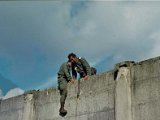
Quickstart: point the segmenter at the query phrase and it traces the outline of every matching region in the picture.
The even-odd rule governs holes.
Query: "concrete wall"
[[[69,120],[99,120],[97,119],[106,120],[114,120],[114,93],[115,87],[114,74],[113,70],[105,73],[98,75],[90,77],[90,79],[86,81],[82,80],[78,82],[77,80],[75,84],[69,84],[68,87],[68,96],[66,100],[65,108],[68,110],[68,114],[64,117],[59,116],[59,110],[60,106],[59,101],[60,97],[59,92],[57,89],[50,89],[42,91],[31,91],[21,96],[16,97],[1,101],[0,108],[0,120],[60,120],[64,119]],[[78,89],[78,85],[80,89],[80,94],[78,98],[77,97]]]
[[[132,116],[133,120],[160,120],[160,57],[156,58],[148,60],[141,62],[138,63],[131,68],[131,73],[132,79],[131,77],[132,82],[131,86],[132,90]]]
[[[63,118],[59,115],[59,106],[60,108],[59,101],[59,92],[56,90],[51,90],[40,92],[36,94],[35,105],[35,112],[36,110],[35,116],[35,120],[59,120],[63,119],[70,120],[99,120],[97,119],[106,120],[114,120],[114,87],[113,72],[110,72],[92,77],[90,80],[86,81],[80,81],[80,94],[79,98],[77,98],[78,88],[78,80],[75,85],[69,85],[68,90],[68,96],[66,102],[65,107],[68,111],[68,114]]]
[[[23,96],[18,96],[20,97],[15,97],[7,100],[1,101],[0,108],[0,120],[22,120],[23,118],[23,113],[24,107]]]
[[[64,120],[62,119],[69,120],[160,120],[160,101],[159,103],[160,93],[160,58],[155,58],[149,60],[136,63],[128,61],[120,63],[115,65],[115,69],[95,76],[91,76],[89,80],[85,81],[82,80],[73,84],[69,84],[68,89],[68,95],[65,106],[69,113],[64,117],[59,116],[59,108],[60,106],[59,101],[60,97],[58,89],[51,89],[40,91],[30,91],[23,95],[5,100],[0,102],[0,120]],[[79,87],[80,93],[79,97],[77,97],[78,89]]]

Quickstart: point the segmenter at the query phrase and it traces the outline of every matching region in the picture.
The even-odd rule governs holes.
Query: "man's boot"
[[[67,112],[68,111],[64,109],[64,103],[61,103],[61,107],[59,111],[61,114],[66,114]]]

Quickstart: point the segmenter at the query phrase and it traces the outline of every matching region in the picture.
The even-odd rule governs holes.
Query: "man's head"
[[[73,64],[74,63],[78,62],[78,59],[76,55],[77,54],[71,53],[68,55],[69,62],[70,60]]]

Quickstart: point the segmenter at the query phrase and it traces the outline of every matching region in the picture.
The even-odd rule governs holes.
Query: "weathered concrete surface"
[[[78,81],[74,84],[69,84],[68,89],[68,96],[66,102],[65,107],[68,111],[68,113],[65,117],[61,117],[59,114],[59,108],[60,106],[59,101],[60,97],[59,92],[57,89],[50,89],[42,91],[32,91],[25,94],[21,96],[15,98],[11,98],[7,100],[2,101],[0,105],[0,120],[64,120],[62,119],[71,120],[99,120],[97,119],[106,120],[114,120],[114,93],[115,87],[114,74],[113,70],[105,73],[98,75],[90,77],[90,79],[86,81],[82,80],[81,80],[79,84],[80,86],[80,94],[79,98],[77,98],[78,88]]]
[[[23,95],[5,100],[0,101],[0,120],[64,120],[62,119],[69,120],[160,120],[160,84],[160,57],[137,63],[127,61],[123,62],[116,65],[114,70],[94,76],[91,76],[89,80],[85,81],[81,80],[79,83],[78,81],[73,85],[69,84],[68,89],[68,95],[65,106],[69,113],[64,117],[59,116],[59,108],[60,106],[59,101],[60,97],[58,89],[51,89],[40,91],[31,91]],[[80,89],[80,94],[77,99],[78,85]]]
[[[131,89],[130,85],[131,85],[130,73],[130,69],[125,67],[121,67],[120,69],[119,67],[119,70],[116,81],[116,86],[115,101],[115,110],[116,120],[132,120],[131,117]]]
[[[131,69],[131,74],[132,86],[131,84],[132,89],[131,93],[132,97],[132,116],[133,120],[160,120],[160,57],[156,57],[158,58],[151,59],[144,61],[138,63],[134,65]]]
[[[0,107],[0,120],[23,120],[24,108],[24,98],[23,96],[20,96],[16,97],[2,101],[1,100]]]
[[[68,90],[69,90],[68,95],[65,106],[68,111],[68,113],[64,118],[67,120],[95,120],[99,119],[103,120],[107,119],[110,120],[114,120],[114,85],[113,74],[112,72],[108,72],[100,75],[95,76],[89,80],[87,81],[80,81],[80,95],[78,99],[77,97],[78,87],[78,83],[77,81],[75,85],[69,85]],[[51,91],[44,91],[37,94],[35,101],[36,120],[59,120],[63,119],[63,118],[59,116],[58,112],[59,108],[59,93],[57,90]]]

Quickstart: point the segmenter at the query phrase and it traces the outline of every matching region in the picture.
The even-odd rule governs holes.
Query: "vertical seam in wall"
[[[116,80],[115,78],[114,91],[114,120],[116,120]],[[118,77],[118,73],[117,71],[117,75]]]
[[[77,90],[78,89],[77,93],[76,104],[75,116],[75,120],[77,120],[77,114],[78,110],[77,112],[78,108],[78,103],[80,95],[80,78],[78,81],[78,85],[77,88],[78,86]]]
[[[134,85],[133,85],[135,74],[135,69],[132,76],[132,69],[133,65],[130,67],[129,68],[130,74],[129,72],[130,76],[130,83],[131,97],[131,119],[133,120],[133,115],[132,102],[132,94]]]
[[[77,99],[78,99],[80,95],[80,80],[78,80],[78,86]]]
[[[31,119],[36,120],[36,103],[35,100],[37,100],[34,98],[34,100],[33,100],[33,116],[32,117],[34,117]],[[35,96],[34,96],[35,97]]]
[[[128,75],[129,75],[128,80],[129,78],[129,83],[130,97],[130,105],[129,103],[130,107],[130,119],[133,120],[132,115],[133,117],[132,112],[132,81],[133,83],[132,78],[132,72],[131,71],[132,65],[128,67],[127,67],[129,72]]]

